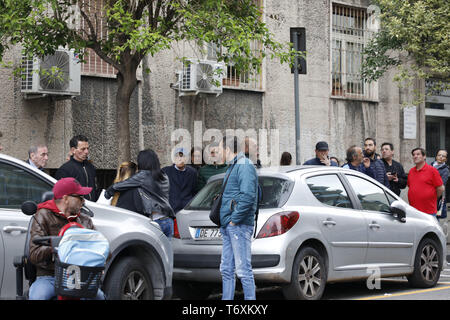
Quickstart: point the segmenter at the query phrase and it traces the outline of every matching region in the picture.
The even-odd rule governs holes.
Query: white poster
[[[406,139],[416,139],[417,135],[417,116],[416,114],[417,110],[416,106],[410,106],[408,107],[404,107],[403,111],[404,121],[404,127],[403,138]]]

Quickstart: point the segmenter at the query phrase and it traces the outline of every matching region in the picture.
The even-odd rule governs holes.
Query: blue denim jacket
[[[242,224],[252,226],[254,225],[254,217],[257,205],[257,188],[258,182],[256,170],[251,160],[245,157],[243,153],[241,152],[233,159],[232,164],[236,163],[232,171],[231,172],[232,165],[230,165],[225,174],[224,183],[231,171],[228,181],[223,194],[220,212],[221,226],[227,226],[231,221],[235,224]]]

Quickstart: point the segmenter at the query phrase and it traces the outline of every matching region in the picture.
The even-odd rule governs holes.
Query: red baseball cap
[[[82,187],[80,183],[74,178],[73,177],[69,177],[67,178],[63,178],[56,182],[56,183],[53,188],[54,199],[60,199],[65,195],[69,195],[73,194],[80,195],[85,195],[89,194],[92,190],[92,188],[90,187]]]

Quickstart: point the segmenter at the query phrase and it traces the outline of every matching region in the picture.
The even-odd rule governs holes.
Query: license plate
[[[222,235],[219,228],[197,228],[195,235],[195,239],[201,240],[216,239],[221,239],[222,237]]]

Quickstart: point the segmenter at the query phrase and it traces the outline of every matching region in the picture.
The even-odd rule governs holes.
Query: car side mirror
[[[398,220],[402,222],[406,222],[406,208],[404,204],[397,200],[393,202],[392,202],[390,206],[390,210],[393,215],[397,217]]]
[[[26,201],[22,203],[21,207],[21,211],[26,215],[30,216],[34,215],[37,211],[38,208],[36,203],[33,201]]]

